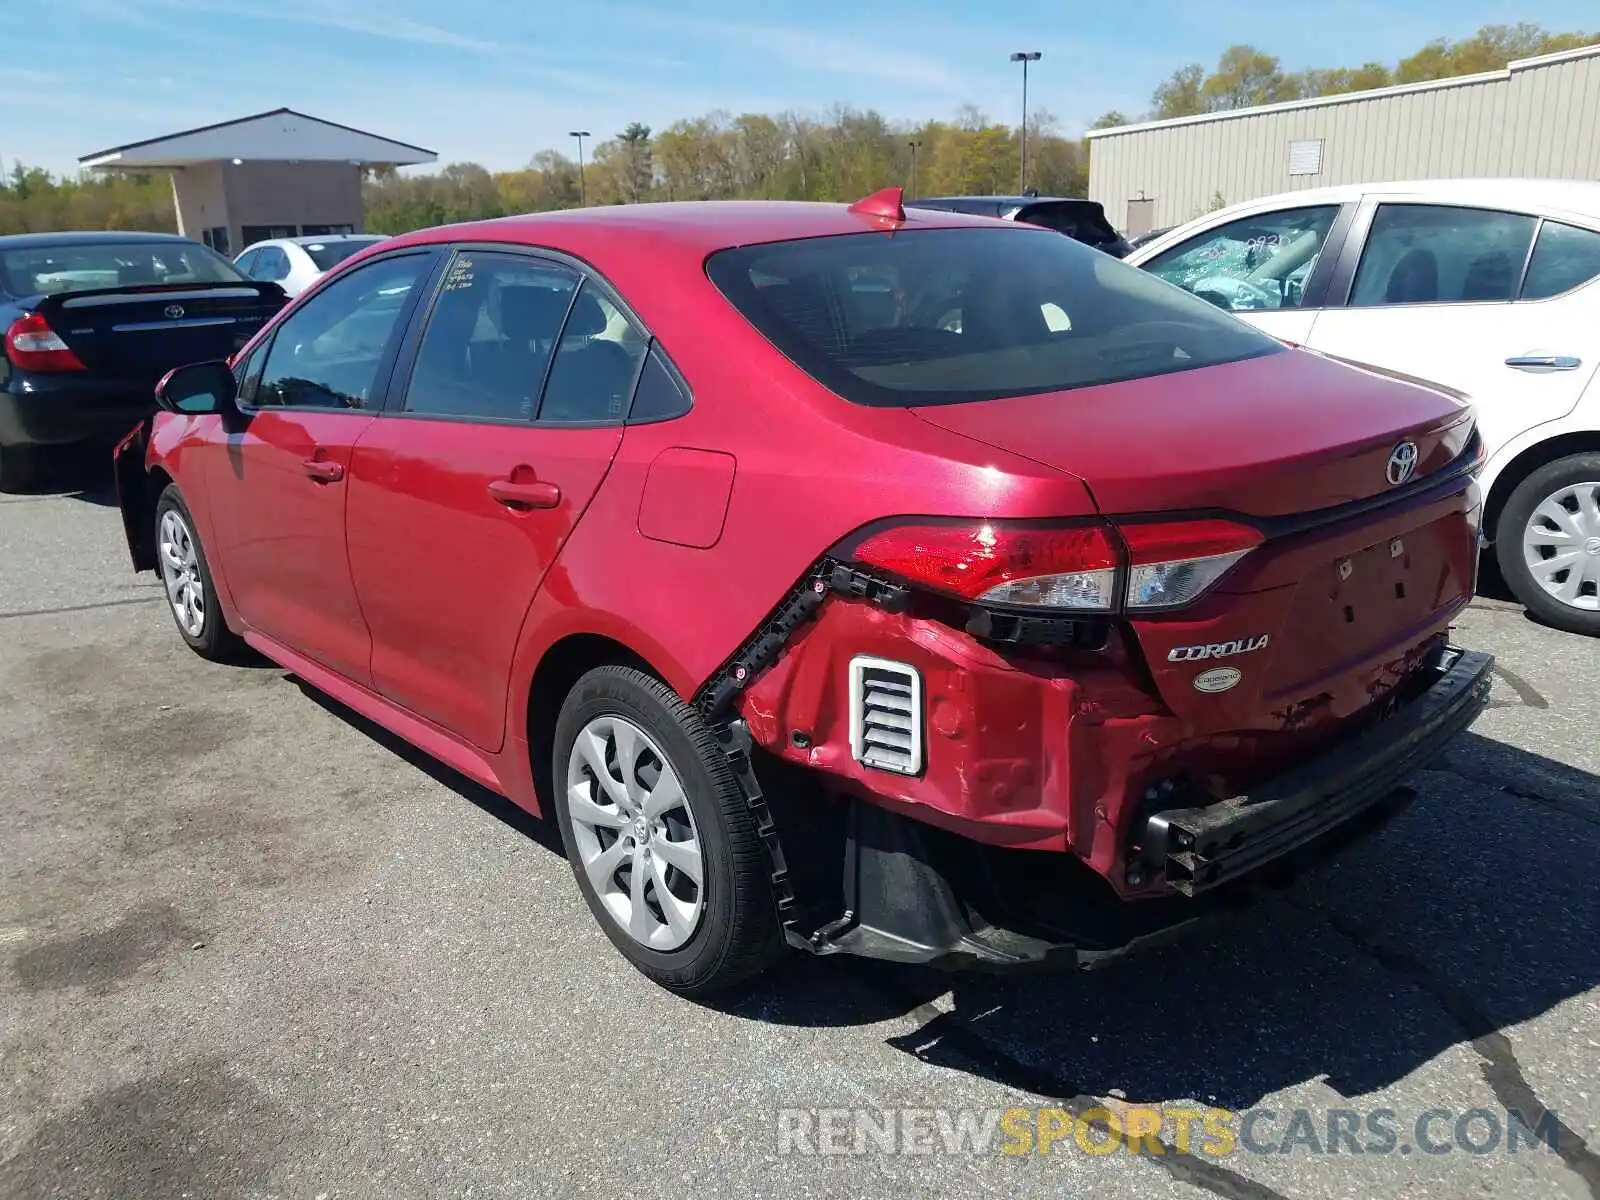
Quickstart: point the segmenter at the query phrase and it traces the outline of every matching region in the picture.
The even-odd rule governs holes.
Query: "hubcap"
[[[658,951],[678,950],[694,935],[705,907],[701,841],[678,775],[662,751],[644,731],[624,718],[604,715],[589,722],[578,735],[569,758],[566,799],[576,850],[582,867],[608,915],[633,941]]]
[[[163,514],[159,529],[159,560],[161,572],[172,610],[181,629],[191,637],[199,637],[204,629],[206,597],[193,536],[182,516],[175,510],[169,509]]]
[[[1586,611],[1600,611],[1600,481],[1569,484],[1549,496],[1535,510],[1523,534],[1523,557],[1535,582],[1554,598],[1573,608]]]

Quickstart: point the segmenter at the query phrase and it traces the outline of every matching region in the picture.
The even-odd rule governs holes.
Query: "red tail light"
[[[4,336],[7,354],[15,368],[35,372],[81,371],[87,369],[77,356],[51,327],[43,316],[37,313],[27,313],[12,323]]]
[[[1052,529],[983,523],[971,524],[895,526],[868,536],[856,549],[855,556],[861,563],[887,570],[907,580],[971,600],[1055,608],[1110,610],[1119,556],[1105,527],[1097,524]]]
[[[1227,521],[1211,520],[1117,525],[1095,523],[1048,528],[999,522],[898,525],[869,534],[853,551],[854,560],[923,586],[972,601],[1009,606],[1066,611],[1156,611],[1180,607],[1197,599],[1264,538],[1257,529]]]

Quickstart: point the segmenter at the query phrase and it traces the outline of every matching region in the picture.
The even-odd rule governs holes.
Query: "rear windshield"
[[[378,238],[367,239],[343,239],[338,241],[303,243],[302,247],[320,271],[327,271],[338,263],[382,239]]]
[[[1118,240],[1118,235],[1104,216],[1103,210],[1098,204],[1065,202],[1045,202],[1026,206],[1017,212],[1015,219],[1059,232],[1091,245],[1108,245]]]
[[[1072,389],[1177,372],[1276,353],[1283,345],[1188,293],[1071,239],[1041,230],[1002,227],[865,233],[750,246],[718,252],[706,264],[711,281],[769,341],[820,383],[857,404],[887,407],[934,405]]]
[[[199,243],[173,242],[131,243],[102,243],[21,249],[0,252],[0,287],[12,295],[21,296],[161,283],[232,283],[245,278],[232,264]]]

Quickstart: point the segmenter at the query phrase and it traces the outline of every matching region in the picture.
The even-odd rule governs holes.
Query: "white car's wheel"
[[[1579,454],[1552,462],[1529,475],[1513,492],[1499,518],[1495,533],[1497,560],[1508,587],[1535,617],[1555,627],[1600,637],[1600,454]]]

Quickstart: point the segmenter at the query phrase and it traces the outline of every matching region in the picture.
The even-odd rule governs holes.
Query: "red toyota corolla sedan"
[[[1404,782],[1486,705],[1491,659],[1451,647],[1447,630],[1474,588],[1480,448],[1463,400],[1286,346],[1150,275],[1049,231],[946,212],[905,212],[893,190],[852,205],[748,203],[616,207],[457,225],[395,238],[349,261],[289,307],[231,362],[187,366],[162,382],[161,411],[118,449],[118,483],[135,568],[160,571],[181,637],[206,658],[227,659],[249,647],[470,777],[558,822],[578,885],[610,940],[646,975],[681,993],[705,993],[749,977],[787,946],[958,966],[1087,965],[1188,924],[1375,827],[1412,797]]]

